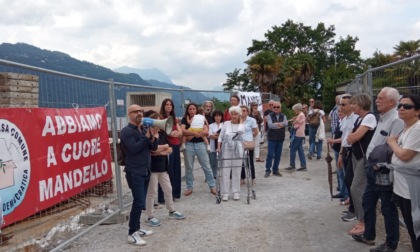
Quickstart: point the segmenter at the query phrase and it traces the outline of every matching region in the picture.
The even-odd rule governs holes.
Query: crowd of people
[[[128,109],[129,124],[121,130],[121,146],[125,152],[126,162],[125,170],[127,183],[132,192],[133,200],[129,223],[128,242],[137,245],[147,244],[141,237],[153,233],[140,227],[140,218],[142,210],[146,210],[149,226],[161,226],[160,221],[153,215],[154,209],[165,204],[171,218],[184,220],[185,215],[175,209],[174,204],[181,196],[181,149],[183,152],[185,167],[186,191],[182,194],[187,197],[193,193],[194,178],[193,171],[196,156],[203,172],[211,194],[217,195],[216,178],[220,178],[220,195],[222,201],[240,200],[240,187],[246,177],[244,166],[244,148],[248,150],[251,181],[255,184],[255,171],[254,162],[265,162],[265,179],[272,175],[282,177],[279,167],[286,133],[290,131],[290,165],[283,170],[304,172],[308,170],[307,159],[321,160],[324,141],[334,150],[337,170],[338,193],[332,196],[340,199],[340,204],[349,207],[342,214],[342,221],[358,221],[348,232],[355,240],[370,245],[375,245],[376,206],[379,199],[385,222],[386,242],[369,251],[396,251],[399,240],[399,220],[397,206],[401,209],[402,216],[407,227],[414,251],[420,251],[420,216],[417,210],[417,219],[413,217],[412,209],[419,205],[419,191],[413,194],[412,189],[419,181],[418,172],[420,160],[419,116],[420,112],[420,97],[415,95],[403,95],[401,99],[398,91],[393,88],[385,88],[380,91],[375,101],[379,115],[378,119],[371,113],[372,99],[369,95],[363,94],[353,96],[349,94],[336,96],[336,104],[327,117],[331,122],[331,137],[327,139],[325,131],[327,116],[320,100],[309,99],[309,105],[300,103],[294,104],[292,108],[294,115],[289,121],[281,110],[281,102],[270,100],[262,116],[257,107],[261,104],[253,103],[248,106],[240,105],[240,98],[233,94],[230,99],[230,107],[224,111],[216,110],[212,101],[205,101],[201,107],[193,103],[187,104],[183,118],[178,122],[175,114],[173,101],[169,98],[163,101],[159,112],[150,111],[146,113],[137,105],[131,105]],[[172,117],[174,121],[172,132],[168,134],[156,127],[144,128],[141,120],[146,116],[158,119]],[[377,159],[378,148],[386,144],[391,156],[381,164]],[[259,144],[267,140],[267,155],[264,160],[260,155]],[[306,136],[309,136],[309,151],[305,155],[304,146]],[[394,173],[394,184],[379,183],[378,180],[389,180]],[[300,167],[296,168],[296,152],[299,157]],[[407,183],[407,177],[414,177],[414,183]],[[220,165],[232,169],[217,169]],[[251,144],[252,148],[246,148],[246,144]]]

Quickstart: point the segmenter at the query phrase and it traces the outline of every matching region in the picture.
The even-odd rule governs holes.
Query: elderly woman
[[[228,188],[231,188],[231,192],[234,200],[240,200],[240,181],[243,153],[242,139],[244,132],[244,125],[241,119],[242,111],[240,106],[231,106],[228,111],[232,121],[225,121],[221,131],[219,135],[217,151],[220,155],[221,160],[219,166],[221,174],[221,182],[220,187],[222,200],[227,201],[230,193]],[[230,178],[230,174],[232,174],[231,187],[229,186]]]
[[[294,136],[292,140],[290,154],[290,166],[284,170],[292,170],[296,169],[295,167],[295,163],[296,151],[299,155],[300,164],[300,168],[297,169],[297,171],[307,171],[305,156],[303,148],[303,141],[305,137],[305,126],[306,118],[302,110],[302,104],[297,102],[292,108],[296,116],[291,119],[292,123],[292,128],[293,126],[292,132],[294,132]]]
[[[207,137],[208,133],[208,126],[204,125],[202,132],[192,131],[187,130],[192,126],[188,122],[187,118],[192,119],[196,115],[198,110],[198,106],[193,103],[187,104],[186,110],[184,116],[181,121],[181,129],[183,134],[186,138],[185,150],[184,155],[185,169],[185,173],[187,189],[183,195],[188,196],[193,193],[193,180],[194,182],[193,170],[195,158],[197,155],[198,160],[205,175],[206,181],[210,189],[211,194],[216,195],[217,193],[215,186],[215,182],[211,168],[210,162],[206,147],[204,142],[203,137]]]
[[[397,108],[399,116],[405,123],[405,128],[399,137],[395,136],[388,137],[387,142],[393,152],[391,164],[395,167],[394,174],[394,183],[393,190],[396,201],[401,210],[402,215],[411,239],[412,247],[413,251],[420,251],[420,239],[418,227],[420,226],[418,192],[417,188],[417,200],[414,196],[416,191],[410,185],[420,184],[420,172],[419,168],[420,160],[420,123],[419,119],[420,111],[420,96],[408,94],[410,95],[403,95]],[[414,227],[417,226],[417,237]],[[416,212],[412,212],[412,209],[416,209]],[[416,208],[411,208],[413,204]]]
[[[354,177],[350,189],[350,191],[354,206],[358,224],[351,229],[348,233],[350,235],[360,235],[364,233],[365,226],[364,221],[364,212],[362,204],[362,197],[365,190],[367,181],[366,180],[365,162],[366,158],[365,155],[368,146],[373,136],[377,122],[375,116],[369,112],[372,102],[371,98],[366,94],[362,94],[352,97],[350,100],[351,107],[354,113],[359,116],[354,125],[353,132],[347,136],[347,142],[352,145],[352,161]]]

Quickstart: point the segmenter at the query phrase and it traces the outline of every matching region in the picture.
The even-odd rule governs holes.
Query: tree
[[[400,41],[400,44],[394,47],[395,53],[396,56],[400,58],[408,58],[415,55],[420,54],[420,40],[410,40],[412,41],[403,42],[405,41]]]
[[[258,87],[252,84],[251,81],[251,74],[248,69],[243,70],[243,71],[244,72],[240,73],[241,69],[236,69],[236,67],[234,71],[230,73],[226,73],[226,74],[228,78],[226,82],[221,86],[223,86],[225,91],[229,90],[240,91],[257,91]]]
[[[258,86],[258,91],[266,93],[272,91],[271,85],[275,83],[278,75],[281,69],[281,58],[273,52],[268,50],[263,51],[259,52],[254,55],[247,61],[244,63],[248,64],[248,68],[251,73],[251,78]]]

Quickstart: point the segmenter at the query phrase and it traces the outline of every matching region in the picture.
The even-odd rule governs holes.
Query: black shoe
[[[321,158],[322,157],[317,157],[317,160],[320,160]]]
[[[331,197],[333,198],[340,198],[344,197],[340,194],[336,194]]]
[[[282,174],[280,172],[276,171],[274,171],[273,174],[275,176],[282,177]]]
[[[308,159],[312,160],[312,154],[308,153]]]
[[[293,166],[290,166],[284,169],[287,170],[287,171],[297,169]]]
[[[340,198],[340,202],[343,202],[347,200],[349,198],[347,197],[342,197],[344,198]]]
[[[342,220],[345,221],[350,222],[356,220],[357,218],[355,214],[351,212],[347,213],[346,215],[342,216]]]
[[[301,168],[297,168],[296,171],[307,171],[307,167],[299,167]]]
[[[361,235],[352,235],[352,238],[357,241],[360,242],[364,243],[370,246],[371,246],[375,245],[375,241],[373,240],[369,240],[365,238],[363,234]]]
[[[368,250],[371,252],[392,252],[396,251],[396,250],[389,247],[388,247],[386,243],[384,243],[380,245],[373,249]]]
[[[269,177],[271,172],[267,171],[267,173],[266,171],[264,177],[267,178]]]

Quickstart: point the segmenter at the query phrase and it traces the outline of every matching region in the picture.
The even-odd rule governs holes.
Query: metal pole
[[[118,207],[119,209],[123,209],[122,201],[123,197],[122,192],[121,171],[121,169],[117,161],[117,143],[119,139],[118,138],[116,117],[116,110],[115,87],[113,79],[110,79],[109,88],[109,93],[111,116],[111,124],[113,143],[113,155],[114,157],[115,175],[117,191],[117,199]]]

